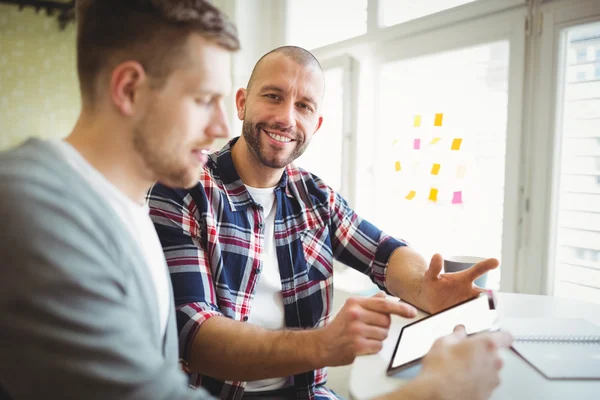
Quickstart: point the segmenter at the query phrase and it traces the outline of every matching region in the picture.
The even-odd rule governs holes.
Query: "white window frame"
[[[532,36],[532,47],[540,51],[532,52],[531,69],[536,74],[530,74],[532,85],[528,96],[529,108],[526,131],[530,132],[527,142],[526,170],[529,172],[525,189],[526,206],[523,251],[520,257],[519,268],[517,275],[517,288],[518,292],[553,295],[554,270],[550,264],[554,261],[557,242],[557,223],[561,157],[560,148],[562,138],[556,134],[556,127],[562,125],[561,114],[562,106],[558,103],[562,98],[562,79],[565,67],[560,57],[566,43],[562,31],[567,28],[600,20],[600,3],[596,0],[555,0],[536,5],[533,11]]]

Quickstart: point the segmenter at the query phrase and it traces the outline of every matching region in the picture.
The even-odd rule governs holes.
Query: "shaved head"
[[[315,56],[309,51],[297,46],[282,46],[270,51],[261,57],[255,65],[252,71],[246,90],[250,91],[252,85],[258,72],[263,64],[275,54],[282,55],[292,60],[302,66],[309,68],[313,68],[317,70],[323,75],[323,71],[321,65]]]

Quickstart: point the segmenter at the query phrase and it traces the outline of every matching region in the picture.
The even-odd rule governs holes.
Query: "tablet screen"
[[[402,329],[389,370],[407,365],[424,357],[437,338],[450,334],[457,325],[464,325],[467,335],[492,329],[497,318],[497,314],[489,293],[480,296],[430,316],[406,326]]]

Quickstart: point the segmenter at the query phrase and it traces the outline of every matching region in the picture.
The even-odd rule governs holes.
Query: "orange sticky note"
[[[429,199],[430,200],[434,202],[437,202],[438,189],[431,188],[433,189],[430,190]]]
[[[461,204],[463,203],[462,196],[462,192],[460,191],[456,192],[454,192],[453,195],[452,204]]]
[[[401,165],[400,161],[396,161],[395,164],[395,169],[397,172],[401,170]]]
[[[441,139],[442,138],[437,137],[433,139],[430,143],[430,144],[434,144],[438,143]]]
[[[419,127],[421,124],[421,115],[416,115],[414,118],[414,127]]]
[[[452,143],[451,150],[460,150],[461,145],[462,141],[463,140],[459,138],[455,138]]]
[[[442,126],[443,117],[443,113],[439,113],[435,114],[434,126]]]
[[[438,174],[440,170],[441,165],[439,164],[433,164],[431,171],[431,174],[434,175],[438,175]]]
[[[415,197],[416,193],[415,191],[410,191],[408,195],[405,198],[409,200],[411,200]]]
[[[466,165],[462,164],[464,165],[459,165],[457,168],[456,174],[457,178],[464,178],[466,173]]]

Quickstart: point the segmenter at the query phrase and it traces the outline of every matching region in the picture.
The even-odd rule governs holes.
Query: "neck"
[[[101,118],[88,115],[82,112],[73,131],[65,140],[79,152],[85,160],[89,163],[119,190],[136,203],[144,204],[146,193],[154,182],[152,175],[134,147],[130,132],[123,130],[123,126],[117,123],[111,123]]]
[[[237,172],[244,184],[256,188],[268,188],[276,186],[281,179],[285,168],[276,169],[264,166],[253,152],[249,148],[246,141],[242,135],[234,145],[232,149],[232,159]]]

